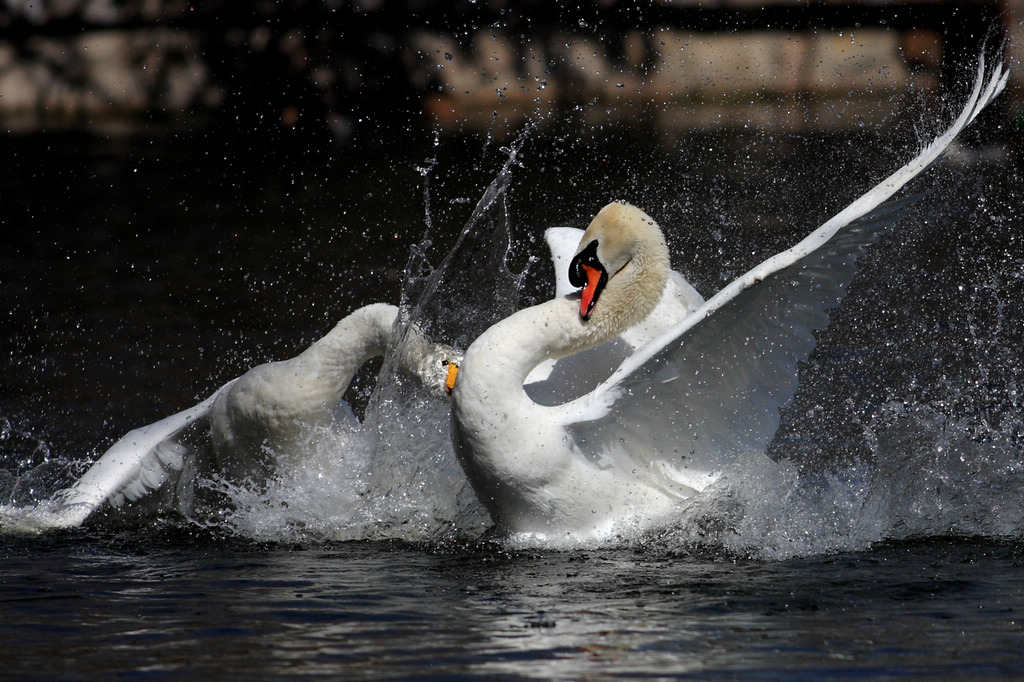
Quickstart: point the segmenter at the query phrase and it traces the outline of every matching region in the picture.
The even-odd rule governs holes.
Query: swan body
[[[556,404],[539,404],[524,385],[534,368],[609,343],[657,308],[671,273],[661,231],[643,211],[622,202],[602,208],[583,235],[568,269],[568,280],[581,294],[564,296],[518,312],[489,328],[468,348],[453,392],[452,431],[456,453],[479,497],[502,533],[545,541],[587,541],[660,524],[686,499],[719,479],[724,469],[745,457],[762,455],[779,425],[779,411],[796,389],[797,365],[815,346],[814,332],[828,326],[828,310],[838,305],[855,273],[857,256],[896,218],[901,206],[874,210],[935,161],[963,129],[1004,89],[1008,77],[999,65],[987,78],[981,61],[974,90],[955,123],[914,158],[793,247],[765,260],[688,314],[671,319],[653,316],[658,326],[603,382],[581,395]]]

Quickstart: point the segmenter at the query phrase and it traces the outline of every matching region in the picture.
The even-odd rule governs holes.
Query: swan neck
[[[358,309],[342,320],[324,337],[309,347],[302,355],[317,360],[324,373],[330,376],[344,392],[357,371],[370,359],[383,355],[387,349],[392,329],[398,314],[397,307],[385,304],[375,304]]]

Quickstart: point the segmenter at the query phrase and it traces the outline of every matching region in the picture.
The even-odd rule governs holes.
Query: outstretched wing
[[[896,222],[911,199],[855,222],[813,253],[736,294],[698,324],[689,328],[616,384],[621,396],[606,417],[573,425],[577,441],[600,448],[604,457],[621,449],[649,466],[652,461],[665,462],[652,471],[698,491],[706,486],[739,454],[764,450],[779,426],[779,408],[789,400],[797,385],[797,363],[806,358],[816,343],[814,332],[828,327],[828,310],[838,306],[856,270],[856,259],[883,230]]]
[[[176,472],[180,472],[184,465],[182,447],[176,440],[184,430],[197,421],[207,417],[216,398],[232,385],[234,380],[200,403],[188,409],[149,425],[130,431],[107,450],[73,486],[57,494],[56,499],[61,503],[58,514],[61,527],[78,527],[106,501],[119,507],[126,501],[134,501],[158,489]]]
[[[955,138],[1006,85],[1006,74],[997,66],[987,80],[981,62],[973,94],[954,124],[916,157],[789,250],[776,254],[728,285],[688,317],[639,349],[603,384],[593,392],[565,406],[565,422],[581,451],[603,466],[630,466],[685,494],[688,489],[699,490],[708,485],[735,456],[754,451],[763,452],[778,427],[780,409],[790,398],[796,386],[797,364],[808,356],[816,343],[814,332],[828,326],[828,310],[838,305],[856,271],[856,258],[889,225],[895,223],[908,200],[866,216],[936,160]]]

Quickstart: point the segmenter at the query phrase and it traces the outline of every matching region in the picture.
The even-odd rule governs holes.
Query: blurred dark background
[[[1018,32],[1021,0],[908,0],[901,2],[796,2],[754,3],[747,0],[553,3],[540,0],[254,0],[1,0],[0,5],[0,129],[11,132],[77,128],[132,130],[170,126],[216,126],[231,134],[258,133],[261,146],[278,141],[310,151],[345,143],[369,127],[375,136],[384,122],[425,122],[445,131],[469,129],[503,133],[526,117],[580,104],[622,117],[657,117],[661,126],[728,126],[734,109],[765,108],[764,126],[843,125],[842,116],[825,117],[807,109],[823,101],[841,101],[874,93],[890,101],[894,93],[947,93],[964,82],[964,66],[972,63],[982,42],[994,53]],[[665,113],[666,106],[683,103],[684,112]]]

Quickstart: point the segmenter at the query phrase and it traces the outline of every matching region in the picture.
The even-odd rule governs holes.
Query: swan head
[[[407,348],[402,359],[402,365],[426,390],[428,394],[434,397],[447,399],[451,395],[463,356],[461,352],[445,344],[429,342]]]
[[[606,319],[614,320],[616,326],[629,327],[645,318],[655,307],[662,294],[670,268],[668,250],[661,229],[645,212],[627,202],[615,202],[604,207],[594,218],[584,233],[569,267],[569,278],[572,285],[581,289],[579,314],[583,321]]]

